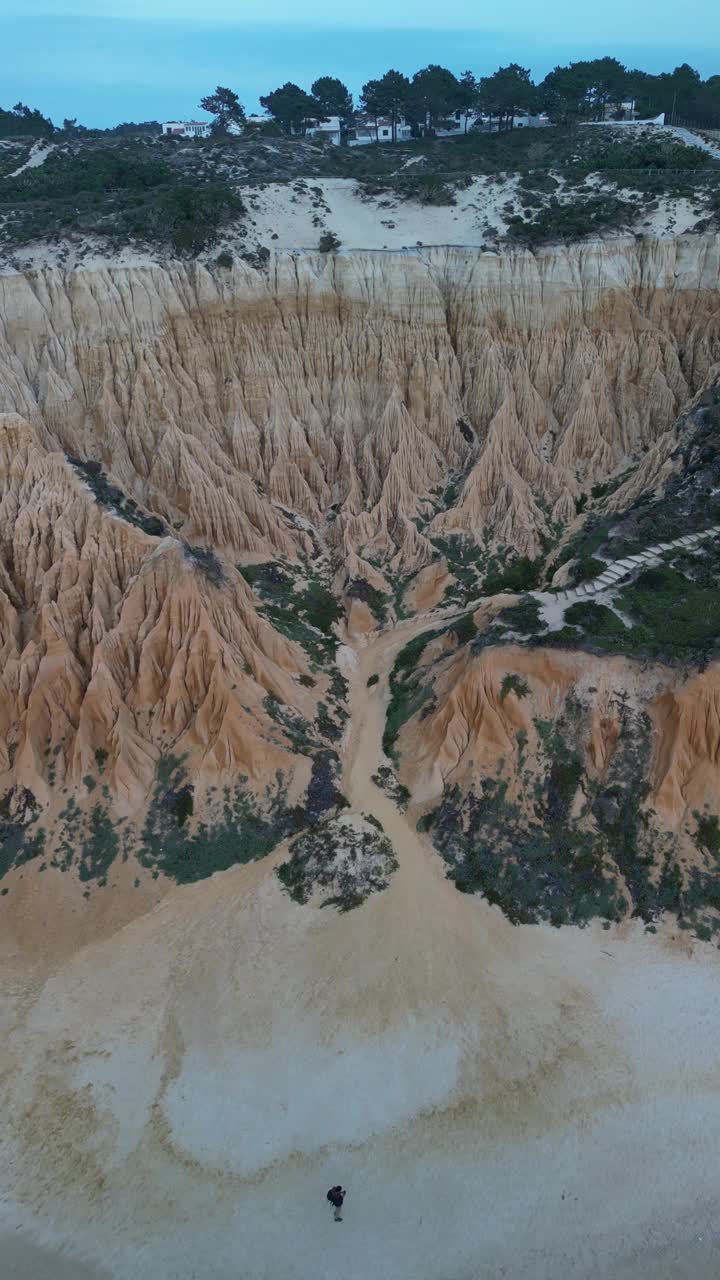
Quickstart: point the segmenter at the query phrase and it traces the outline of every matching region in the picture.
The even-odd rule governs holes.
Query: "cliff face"
[[[458,785],[466,791],[483,778],[508,777],[511,791],[522,792],[523,761],[543,750],[543,725],[554,725],[568,715],[568,699],[574,722],[572,729],[588,778],[602,782],[613,769],[629,720],[643,718],[647,749],[635,778],[645,786],[649,806],[664,829],[680,830],[693,812],[716,800],[720,773],[720,664],[714,663],[698,675],[664,666],[564,650],[499,646],[474,654],[466,648],[454,653],[433,676],[433,709],[409,731],[406,742],[407,776],[419,801],[436,801],[446,788]]]
[[[717,933],[718,786],[720,779],[719,663],[695,676],[666,667],[563,650],[501,646],[474,653],[466,647],[446,657],[430,651],[417,677],[433,690],[425,711],[401,735],[403,778],[428,815],[423,820],[459,888],[483,893],[515,921],[584,922],[597,914],[612,920],[634,913],[649,922],[665,911],[676,913],[705,938]]]
[[[720,357],[717,299],[720,248],[716,238],[662,243],[631,243],[499,256],[444,249],[409,255],[355,254],[348,257],[276,257],[267,276],[242,266],[213,276],[200,267],[63,273],[0,278],[0,409],[27,417],[45,448],[101,461],[120,487],[193,539],[234,555],[288,555],[311,546],[302,532],[289,533],[276,505],[286,506],[325,530],[336,554],[385,559],[408,571],[433,558],[425,532],[469,531],[533,555],[550,521],[567,521],[584,484],[601,480],[627,457],[651,450],[687,397],[701,386]],[[459,480],[450,511],[440,499],[451,475]]]
[[[307,781],[311,751],[339,739],[343,682],[332,685],[334,645],[318,656],[316,613],[301,636],[293,611],[301,587],[318,594],[317,565],[337,592],[349,589],[349,635],[365,634],[392,598],[412,608],[435,607],[452,578],[438,550],[460,532],[490,551],[533,556],[573,518],[582,493],[632,462],[637,468],[626,484],[652,491],[672,467],[668,430],[682,404],[712,378],[720,360],[719,241],[697,238],[657,244],[636,242],[500,256],[439,249],[409,255],[277,256],[265,274],[244,266],[211,274],[200,266],[0,277],[0,620],[2,651],[0,781],[13,820],[28,798],[55,811],[99,784],[122,815],[141,811],[163,758],[184,759],[188,775],[210,787],[243,777],[259,792],[278,771],[295,792]],[[236,566],[273,560],[295,568],[288,615],[262,607]],[[428,778],[442,777],[466,728],[458,728],[452,696],[432,721],[422,757]],[[658,713],[675,726],[689,720],[686,694]],[[677,809],[675,783],[663,779],[657,793]],[[686,768],[678,745],[666,776]]]
[[[0,769],[18,787],[28,789],[43,806],[81,787],[81,779],[102,776],[121,813],[133,812],[146,797],[163,751],[189,757],[193,773],[217,778],[245,774],[256,780],[295,763],[262,705],[267,693],[300,712],[315,705],[297,679],[308,670],[307,656],[258,615],[252,592],[234,566],[207,563],[177,537],[153,537],[102,507],[62,453],[45,449],[27,420],[6,415],[0,433],[0,534],[3,548],[0,617],[2,648]]]

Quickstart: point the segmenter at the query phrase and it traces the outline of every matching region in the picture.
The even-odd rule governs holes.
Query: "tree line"
[[[652,118],[664,112],[667,118],[708,126],[720,125],[720,74],[704,79],[687,63],[657,75],[627,68],[613,56],[556,66],[539,84],[532,81],[529,69],[513,62],[479,79],[470,69],[459,76],[434,63],[408,77],[393,68],[362,86],[358,107],[374,119],[385,117],[391,122],[394,140],[398,122],[404,118],[416,132],[431,133],[459,115],[466,129],[478,113],[488,118],[500,129],[511,129],[516,114],[546,112],[553,122],[567,125],[581,121],[623,117],[623,102],[633,101],[639,118]],[[291,81],[260,97],[261,106],[284,133],[302,133],[308,122],[338,116],[345,127],[351,127],[354,107],[352,94],[339,78],[323,75],[312,84],[309,93]],[[225,132],[232,122],[241,124],[246,116],[237,94],[220,86],[199,105],[215,117],[214,129]]]
[[[567,124],[622,115],[622,102],[634,101],[637,116],[649,119],[664,112],[668,119],[709,127],[720,127],[720,74],[705,79],[687,63],[657,75],[626,67],[613,56],[557,66],[536,85],[527,69],[513,62],[482,78],[467,70],[459,76],[434,63],[408,76],[394,69],[365,83],[356,105],[374,119],[382,117],[390,120],[395,138],[398,120],[405,119],[416,133],[431,133],[459,113],[466,130],[477,112],[490,119],[500,129],[511,129],[516,114],[547,112],[553,123]],[[338,116],[346,129],[352,126],[355,105],[349,89],[339,78],[327,75],[313,81],[309,93],[291,81],[260,97],[261,106],[279,129],[289,134],[303,133],[308,122]],[[10,110],[0,110],[0,136],[51,137],[59,131],[49,118],[19,102]],[[222,85],[200,100],[200,107],[214,117],[213,132],[221,134],[246,121],[246,114],[237,92]],[[65,119],[61,130],[65,135],[158,133],[159,122],[125,123],[108,130],[87,130],[74,119]]]

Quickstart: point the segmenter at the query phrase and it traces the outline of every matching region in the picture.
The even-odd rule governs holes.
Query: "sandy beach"
[[[1,1276],[54,1280],[149,1277],[165,1280],[329,1280],[340,1272],[351,1280],[473,1280],[477,1277],[676,1279],[717,1275],[716,1153],[720,1132],[720,990],[717,951],[664,926],[653,936],[635,922],[611,928],[514,927],[482,900],[457,893],[425,838],[372,782],[384,715],[385,681],[367,691],[368,672],[386,670],[414,622],[358,652],[353,677],[353,732],[346,746],[346,786],[353,809],[381,820],[401,862],[388,890],[347,915],[290,902],[273,872],[284,853],[172,892],[148,914],[65,959],[34,966],[6,944],[3,1006]],[[334,1224],[324,1193],[337,1180],[349,1188],[344,1222]]]

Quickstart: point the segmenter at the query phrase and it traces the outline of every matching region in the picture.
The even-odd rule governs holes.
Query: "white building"
[[[537,115],[530,115],[526,113],[521,113],[513,116],[512,129],[548,127],[551,123],[547,114],[543,112]],[[496,116],[481,115],[473,122],[473,128],[488,132],[506,131],[509,127],[504,117],[501,123]]]
[[[547,113],[542,112],[538,115],[521,114],[513,117],[513,128],[536,128],[549,126],[550,122]]]
[[[211,128],[211,122],[185,121],[187,122],[165,122],[161,126],[163,136],[179,138],[206,138],[210,136]]]
[[[325,120],[309,122],[306,127],[306,136],[311,138],[314,137],[320,137],[326,139],[333,145],[341,145],[341,124],[339,116],[330,116]]]
[[[665,125],[665,113],[662,113],[656,117],[644,119],[629,119],[617,121],[612,120],[594,121],[581,121],[579,126],[584,127],[621,128],[628,128],[650,126],[657,126],[661,127]]]
[[[470,131],[473,127],[482,125],[484,118],[480,112],[472,111],[468,113],[466,126],[464,112],[458,111],[450,116],[446,123],[446,127],[438,127],[435,131],[435,137],[455,137]]]
[[[362,146],[377,142],[385,143],[393,141],[393,127],[392,120],[388,117],[373,117],[360,113],[355,113],[352,129],[355,136],[348,140],[348,146]],[[412,137],[412,128],[403,118],[395,122],[395,141],[406,141]]]
[[[618,103],[606,103],[604,110],[604,117],[611,120],[614,118],[617,111],[622,112],[622,119],[631,120],[635,118],[636,113],[634,100],[629,100]]]

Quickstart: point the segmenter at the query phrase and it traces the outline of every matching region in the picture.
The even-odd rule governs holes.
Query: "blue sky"
[[[199,97],[219,83],[234,87],[248,110],[257,110],[259,95],[291,78],[305,87],[319,74],[339,75],[356,94],[365,80],[393,66],[410,73],[429,62],[440,62],[458,73],[469,67],[480,76],[513,59],[530,68],[537,79],[558,63],[612,53],[628,64],[655,72],[688,61],[705,76],[720,72],[720,27],[715,0],[686,0],[680,10],[675,0],[603,0],[602,4],[571,6],[564,0],[515,0],[514,4],[479,7],[477,0],[456,0],[445,7],[434,0],[365,0],[359,5],[339,5],[329,0],[302,0],[303,24],[298,25],[298,0],[211,0],[202,24],[198,23],[199,0],[0,0],[2,71],[0,105],[7,107],[21,99],[51,115],[56,122],[73,115],[85,124],[102,126],[125,120],[197,116]]]

